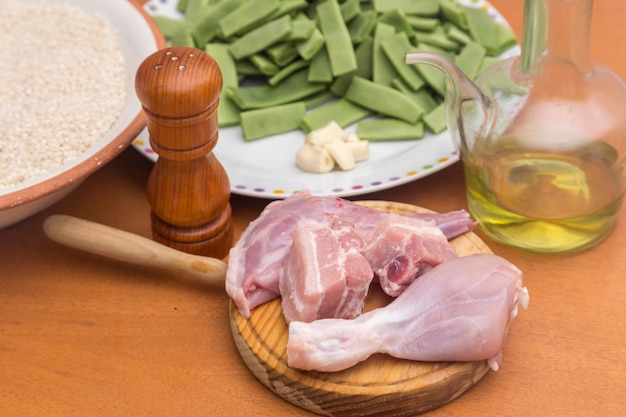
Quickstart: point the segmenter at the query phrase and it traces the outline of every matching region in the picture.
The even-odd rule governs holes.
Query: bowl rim
[[[84,179],[109,162],[125,150],[146,126],[143,105],[138,112],[127,126],[109,143],[90,157],[76,165],[69,171],[65,171],[30,186],[0,195],[0,210],[8,209],[40,199]],[[156,44],[156,50],[164,49],[167,45],[166,40],[162,32],[150,14],[135,0],[126,0],[145,20],[151,32]]]

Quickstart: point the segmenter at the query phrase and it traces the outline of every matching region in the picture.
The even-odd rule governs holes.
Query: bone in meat
[[[279,296],[279,275],[285,257],[292,243],[292,237],[298,223],[303,219],[312,219],[327,223],[335,215],[354,225],[359,234],[363,235],[373,228],[387,213],[364,207],[350,201],[335,197],[314,197],[305,190],[283,200],[278,200],[268,204],[258,218],[251,222],[235,245],[230,251],[225,285],[226,291],[233,300],[244,317],[248,318],[253,308]],[[449,239],[472,229],[476,225],[465,210],[460,210],[442,214],[410,214],[406,216],[421,218],[432,219],[444,232]]]
[[[366,313],[352,320],[334,319],[323,319],[311,323],[295,322],[290,323],[287,350],[289,366],[305,370],[336,371],[346,369],[378,352],[409,360],[426,361],[471,361],[487,359],[490,366],[496,371],[501,364],[501,355],[510,322],[517,314],[519,302],[526,309],[528,302],[528,292],[522,285],[522,273],[518,268],[503,258],[490,254],[475,254],[447,261],[432,269],[413,282],[402,294],[386,306]]]
[[[294,234],[292,246],[286,257],[279,283],[283,313],[287,323],[295,320],[307,322],[323,318],[354,318],[362,313],[365,300],[373,275],[370,265],[360,252],[364,242],[351,225],[335,216],[329,225],[310,219],[304,220],[298,226]]]
[[[435,226],[433,221],[426,221],[394,214],[390,214],[375,226],[366,237],[366,245],[362,252],[364,257],[368,260],[384,292],[393,297],[397,297],[415,279],[433,267],[443,262],[457,257],[457,253],[441,230]]]

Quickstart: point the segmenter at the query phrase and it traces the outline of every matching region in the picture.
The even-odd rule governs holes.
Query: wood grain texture
[[[351,368],[338,372],[323,372],[303,371],[288,367],[286,348],[288,336],[288,328],[283,316],[280,299],[275,299],[254,309],[249,320],[240,315],[233,302],[230,307],[231,328],[236,345],[245,363],[260,382],[280,397],[298,406],[321,415],[336,416],[411,416],[425,412],[449,403],[480,381],[489,370],[486,361],[462,362],[419,362],[400,359],[382,354],[376,354]],[[485,243],[473,233],[469,232],[451,241],[460,256],[491,251]],[[383,211],[403,214],[428,211],[423,208],[407,204],[381,201],[365,201],[360,204]],[[372,284],[366,300],[365,312],[386,305],[392,300],[376,284]]]
[[[160,50],[147,57],[138,68],[135,80],[135,90],[143,106],[152,149],[159,155],[147,183],[148,196],[152,209],[151,221],[154,239],[173,248],[194,254],[222,258],[226,256],[233,239],[231,207],[229,203],[230,184],[225,171],[213,153],[218,140],[217,110],[222,84],[222,75],[216,62],[203,51],[187,47],[173,47]]]

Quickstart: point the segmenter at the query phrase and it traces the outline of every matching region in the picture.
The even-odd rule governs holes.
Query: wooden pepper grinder
[[[197,49],[186,47],[173,47],[160,50],[146,58],[138,68],[135,81],[136,93],[143,106],[152,149],[159,155],[147,182],[147,193],[152,210],[151,215],[153,239],[168,246],[189,253],[222,258],[227,255],[233,239],[229,181],[225,171],[212,152],[218,141],[217,110],[222,84],[222,76],[217,64],[209,55]]]

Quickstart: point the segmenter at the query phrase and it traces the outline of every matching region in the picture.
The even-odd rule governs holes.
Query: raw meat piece
[[[305,370],[338,371],[351,367],[376,352],[386,353],[399,358],[422,361],[470,361],[487,359],[492,369],[497,370],[502,360],[501,351],[505,343],[508,327],[518,311],[518,303],[527,308],[529,296],[526,288],[522,286],[522,273],[518,268],[503,258],[490,254],[476,254],[447,261],[432,269],[413,282],[402,294],[386,306],[366,313],[352,320],[324,319],[310,323],[290,322],[287,350],[289,366]]]
[[[323,318],[355,318],[363,312],[364,300],[373,277],[370,265],[360,253],[364,243],[351,225],[335,217],[329,226],[316,220],[306,219],[297,226],[293,239],[293,244],[286,257],[283,270],[280,275],[279,288],[282,299],[283,314],[288,323],[295,320],[308,322]]]
[[[435,226],[433,221],[427,221],[394,214],[390,214],[375,226],[366,238],[366,245],[362,252],[364,257],[368,260],[384,292],[393,297],[398,297],[410,283],[423,273],[435,266],[445,261],[456,258],[457,254],[454,249],[440,229]]]
[[[327,223],[335,215],[347,222],[353,224],[358,233],[363,236],[388,214],[336,197],[314,197],[305,190],[284,200],[277,200],[267,205],[258,218],[251,222],[235,245],[230,251],[225,285],[227,293],[233,300],[244,317],[249,318],[251,309],[279,296],[279,276],[283,261],[292,243],[292,237],[298,223],[303,219],[312,219]],[[466,211],[460,210],[439,215],[427,214],[411,214],[406,216],[434,220],[449,239],[472,229],[475,225]]]

